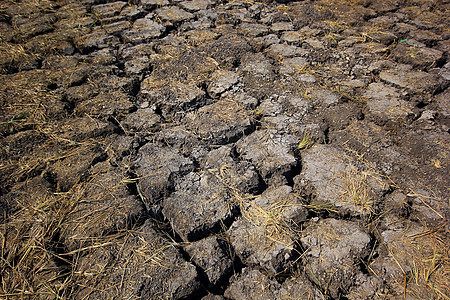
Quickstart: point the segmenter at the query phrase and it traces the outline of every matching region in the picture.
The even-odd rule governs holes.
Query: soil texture
[[[274,0],[143,0],[121,1],[97,0],[49,0],[9,1],[0,2],[0,299],[450,299],[449,173],[450,135],[450,2],[446,0]]]

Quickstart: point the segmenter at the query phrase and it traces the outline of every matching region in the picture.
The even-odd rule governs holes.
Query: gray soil
[[[2,251],[0,297],[44,299],[449,299],[449,265],[448,252],[450,122],[449,1],[420,0],[332,0],[272,2],[198,0],[56,1],[1,1],[0,6],[0,211]],[[22,267],[21,254],[8,239],[16,232],[27,242],[40,233],[48,257],[35,268]],[[15,270],[31,275],[19,284],[13,280]]]

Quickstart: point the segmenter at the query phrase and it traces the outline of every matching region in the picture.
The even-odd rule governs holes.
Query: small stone
[[[433,120],[436,116],[436,112],[435,111],[427,110],[423,112],[422,113],[419,119],[417,120],[422,120],[429,121]]]

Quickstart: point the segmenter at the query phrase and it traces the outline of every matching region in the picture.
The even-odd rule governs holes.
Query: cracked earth
[[[104,1],[33,0],[0,2],[0,169],[1,273],[0,298],[11,299],[448,299],[450,295],[449,219],[450,65],[449,1],[443,0],[320,0],[288,1],[166,0]]]

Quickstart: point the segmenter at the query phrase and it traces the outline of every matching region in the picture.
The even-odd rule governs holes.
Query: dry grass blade
[[[408,283],[407,292],[419,297],[423,295],[432,295],[437,299],[450,299],[450,287],[448,283],[450,282],[450,240],[445,229],[445,223],[440,226],[432,230],[427,230],[419,234],[412,236],[407,236],[404,238],[409,247],[411,260],[414,267]]]
[[[69,194],[57,196],[49,193],[42,197],[35,197],[30,204],[27,199],[19,200],[25,205],[5,223],[1,225],[2,253],[0,264],[0,273],[2,277],[2,282],[0,286],[0,298],[11,299],[18,297],[26,299],[33,299],[39,295],[45,298],[59,298],[68,285],[67,278],[70,274],[67,267],[63,267],[69,263],[56,253],[54,249],[58,248],[60,227],[66,216],[73,207],[73,200]]]
[[[37,58],[38,57],[34,54],[29,53],[23,46],[23,45],[18,44],[4,43],[0,43],[0,55],[2,58],[1,62],[4,64],[6,63],[9,66],[13,65],[14,63],[18,63],[18,69],[20,70],[22,66],[20,62],[26,61],[28,60]]]
[[[305,133],[303,139],[302,139],[297,147],[297,150],[304,150],[310,148],[314,143],[313,139],[312,141],[311,139],[311,135],[309,133]]]
[[[264,230],[264,239],[270,243],[278,243],[286,246],[291,243],[289,241],[295,240],[298,235],[298,228],[284,216],[284,211],[287,206],[293,205],[285,201],[281,201],[264,208],[252,202],[248,207],[243,210],[242,214],[251,224]]]
[[[363,214],[374,214],[374,208],[375,198],[369,187],[368,179],[369,173],[367,172],[357,172],[355,169],[350,172],[346,173],[345,179],[345,189],[341,196],[343,201],[351,203],[355,205],[360,208]]]
[[[393,286],[396,286],[399,290],[403,290],[403,297],[412,297],[412,299],[450,299],[450,287],[447,282],[450,282],[450,241],[446,220],[437,227],[430,229],[426,228],[416,234],[408,235],[407,230],[392,242],[384,244],[384,246],[401,272],[400,278],[391,278]]]

